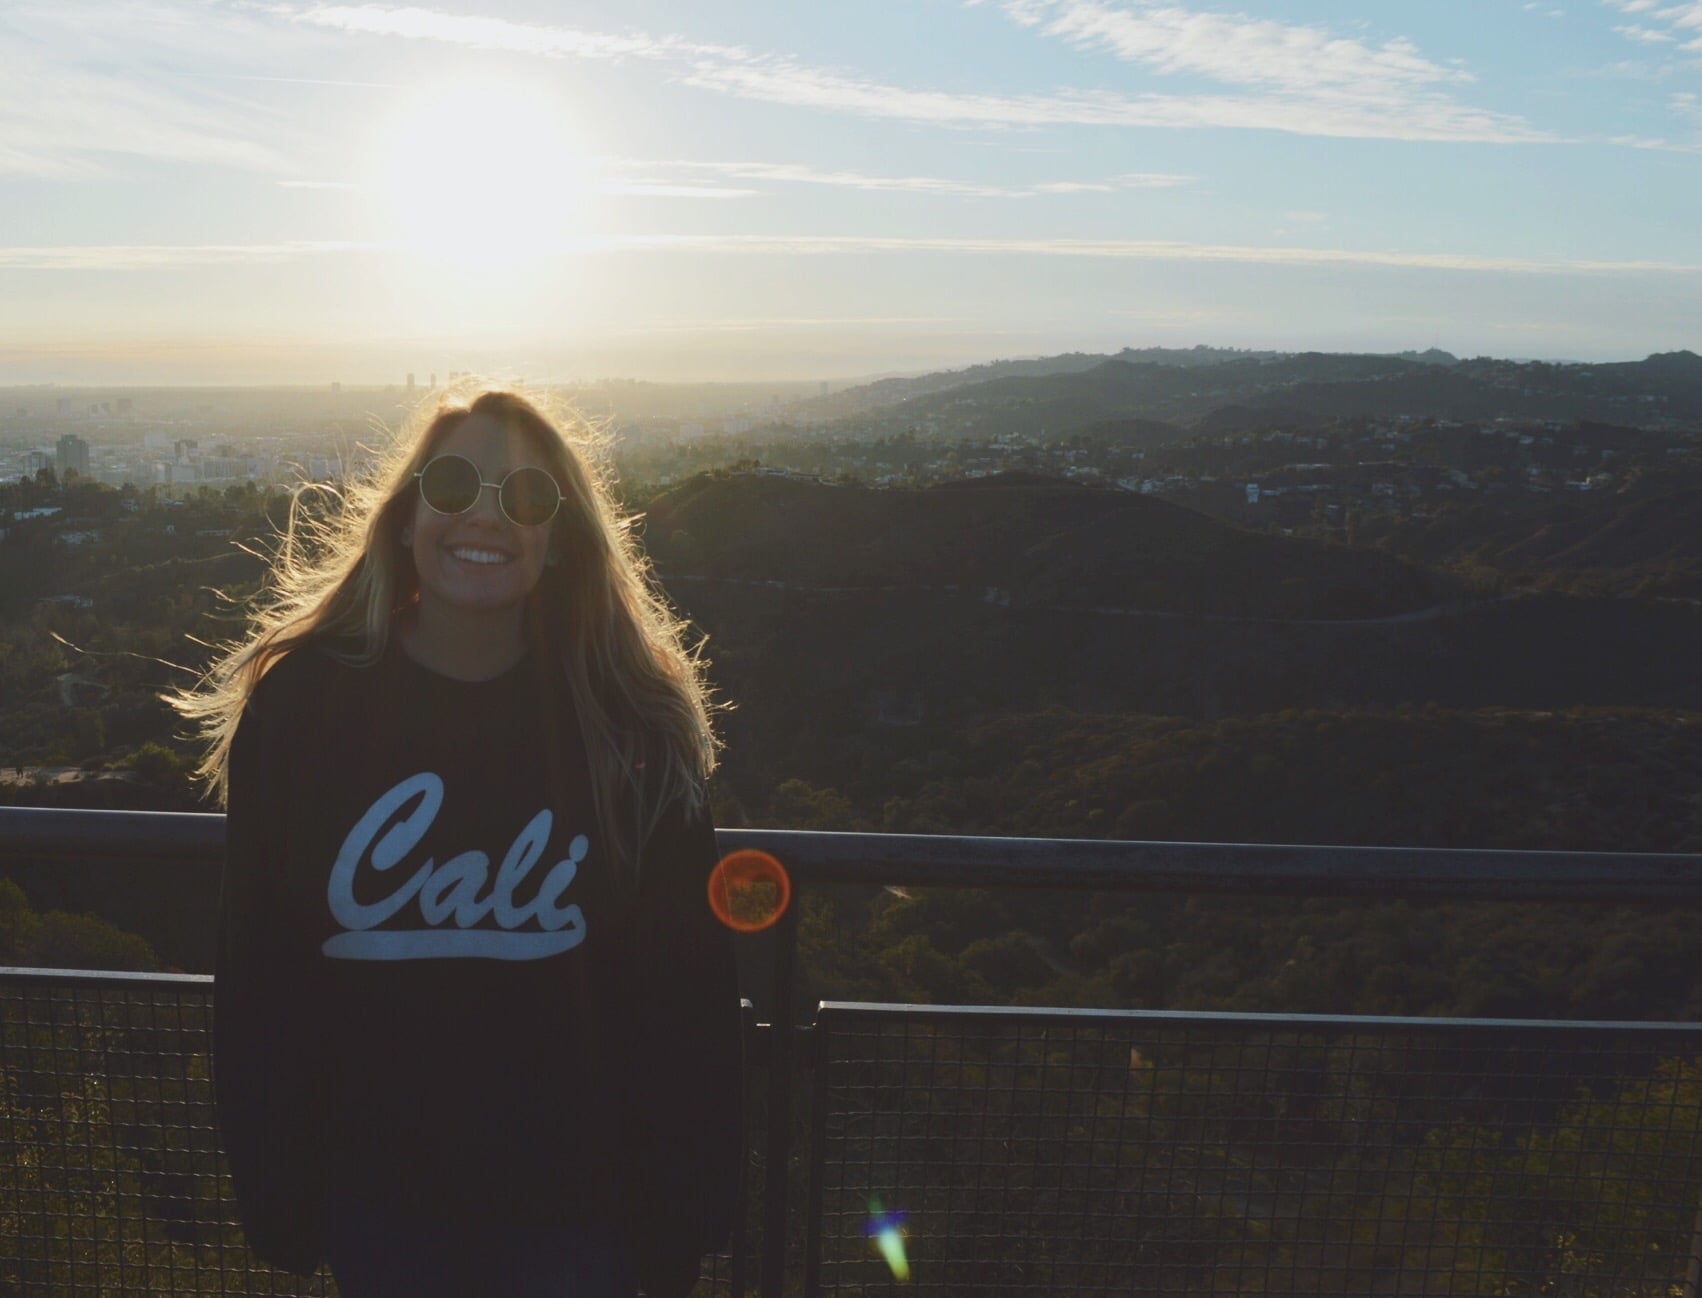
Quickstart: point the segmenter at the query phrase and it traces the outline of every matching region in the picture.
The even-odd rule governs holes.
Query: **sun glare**
[[[413,252],[467,267],[512,266],[573,250],[585,232],[587,198],[582,145],[564,108],[546,94],[482,80],[441,88],[412,102],[381,135],[373,171],[381,218],[396,243]]]

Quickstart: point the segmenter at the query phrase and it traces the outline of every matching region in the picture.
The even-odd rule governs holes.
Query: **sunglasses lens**
[[[479,471],[472,462],[458,455],[443,455],[428,463],[419,480],[421,493],[427,505],[439,513],[458,514],[466,511],[474,505],[481,489]]]
[[[501,494],[501,506],[511,521],[524,526],[535,526],[550,521],[559,506],[560,494],[556,482],[545,470],[533,466],[514,470],[504,481]]]

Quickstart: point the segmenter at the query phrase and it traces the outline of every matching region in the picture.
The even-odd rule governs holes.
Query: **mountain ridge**
[[[1019,362],[1005,362],[852,388],[792,406],[793,413],[815,424],[873,419],[892,427],[908,425],[939,435],[1057,434],[1112,420],[1140,418],[1191,427],[1220,409],[1280,407],[1303,419],[1357,415],[1411,415],[1476,420],[1503,417],[1640,422],[1650,417],[1702,421],[1702,356],[1687,350],[1653,354],[1641,361],[1592,364],[1457,358],[1439,350],[1399,353],[1234,353],[1211,349],[1187,364],[1163,349],[1128,350],[1100,357],[1079,353]]]

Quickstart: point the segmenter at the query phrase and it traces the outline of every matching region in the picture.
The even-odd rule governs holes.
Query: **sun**
[[[452,84],[415,99],[391,120],[378,138],[371,183],[389,239],[407,251],[467,267],[512,266],[573,251],[586,233],[588,187],[582,146],[569,113],[545,91],[482,80]]]

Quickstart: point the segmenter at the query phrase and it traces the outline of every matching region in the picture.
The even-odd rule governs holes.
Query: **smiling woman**
[[[515,264],[574,249],[584,232],[587,193],[581,147],[566,109],[548,94],[487,81],[469,81],[438,89],[409,103],[380,133],[371,167],[372,188],[380,205],[379,217],[396,243],[412,252],[466,266],[490,267]]]
[[[521,393],[472,382],[419,407],[373,477],[348,485],[344,513],[324,522],[311,557],[294,516],[273,571],[272,601],[196,690],[173,698],[210,741],[202,772],[226,798],[227,845],[216,968],[213,1045],[216,1111],[248,1242],[262,1259],[305,1276],[328,1262],[342,1298],[517,1298],[548,1293],[603,1298],[686,1298],[702,1258],[730,1236],[742,1164],[740,999],[732,937],[708,904],[717,851],[706,786],[718,748],[702,662],[653,579],[580,420],[552,417]]]

